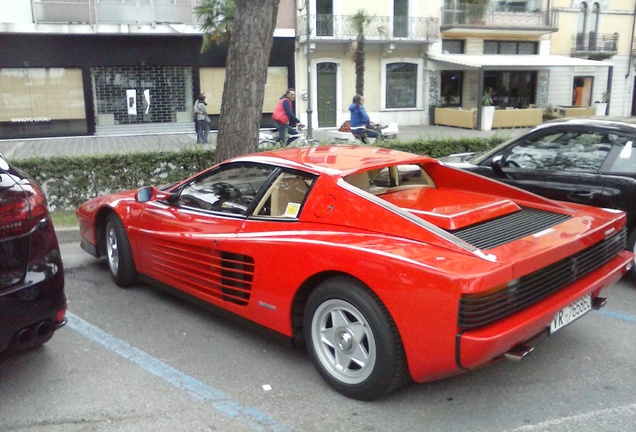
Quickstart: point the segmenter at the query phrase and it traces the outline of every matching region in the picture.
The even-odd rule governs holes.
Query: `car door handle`
[[[571,194],[574,196],[580,198],[591,199],[596,195],[595,192],[591,191],[586,191],[588,192],[578,192]]]

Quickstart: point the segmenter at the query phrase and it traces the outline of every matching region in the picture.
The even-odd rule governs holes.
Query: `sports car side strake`
[[[431,158],[393,150],[362,146],[317,146],[260,153],[231,159],[170,187],[149,187],[97,197],[77,209],[84,250],[97,257],[106,256],[113,279],[120,286],[130,286],[140,280],[187,294],[306,345],[316,369],[330,386],[348,397],[367,400],[383,396],[408,381],[424,382],[475,369],[503,358],[520,359],[532,350],[538,336],[553,333],[590,310],[602,306],[601,290],[613,284],[627,272],[634,255],[625,249],[625,213],[574,204],[558,203],[471,173],[446,166]]]

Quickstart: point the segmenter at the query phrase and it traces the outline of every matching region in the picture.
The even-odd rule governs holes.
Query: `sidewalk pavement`
[[[83,136],[0,140],[0,152],[8,159],[12,161],[37,157],[78,156],[96,154],[109,154],[136,153],[154,151],[176,151],[188,148],[214,148],[216,144],[217,132],[210,132],[210,144],[204,145],[196,144],[196,135],[187,133],[114,136]],[[420,138],[446,138],[469,137],[488,138],[495,135],[504,138],[511,138],[521,134],[528,129],[501,129],[489,131],[481,131],[442,126],[408,126],[400,128],[398,140],[408,141]],[[313,138],[326,143],[335,141],[328,136],[328,131],[336,130],[332,129],[315,129],[312,134]]]

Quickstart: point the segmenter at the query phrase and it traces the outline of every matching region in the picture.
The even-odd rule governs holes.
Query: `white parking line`
[[[108,333],[67,311],[68,327],[86,337],[98,343],[120,356],[130,361],[136,365],[166,382],[172,386],[187,393],[198,400],[209,403],[218,411],[240,422],[246,423],[249,427],[257,431],[288,431],[289,428],[257,410],[243,405],[236,401],[230,399],[221,392],[153,357],[147,353]]]
[[[568,430],[576,430],[576,424],[583,424],[588,421],[609,416],[625,415],[629,414],[633,416],[636,412],[636,403],[627,405],[599,410],[592,411],[572,416],[564,417],[531,425],[525,425],[521,427],[504,431],[505,432],[526,432],[551,431],[560,426],[569,426],[573,428]]]

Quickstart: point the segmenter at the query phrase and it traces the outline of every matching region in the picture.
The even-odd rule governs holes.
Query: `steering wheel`
[[[230,199],[234,199],[239,198],[242,194],[240,190],[234,186],[229,183],[225,182],[218,182],[211,186],[215,193],[217,193],[220,199],[224,199],[225,200]]]
[[[506,160],[505,162],[505,166],[508,167],[520,168],[520,164],[517,162],[513,160]]]

